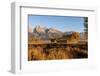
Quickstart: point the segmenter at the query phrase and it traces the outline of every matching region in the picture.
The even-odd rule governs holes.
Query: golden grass
[[[77,58],[79,56],[81,58],[87,58],[87,54],[85,54],[85,55],[81,53],[79,48],[73,48],[69,47],[63,48],[48,48],[44,49],[41,47],[37,47],[35,48],[28,48],[28,59],[29,61],[34,60],[50,60],[63,59],[70,59]],[[77,55],[78,55],[78,56],[77,57]]]

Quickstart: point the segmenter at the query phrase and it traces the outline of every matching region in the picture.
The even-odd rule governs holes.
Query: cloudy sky
[[[28,21],[29,24],[28,25],[34,28],[38,25],[40,25],[44,27],[51,28],[55,28],[61,31],[65,32],[66,31],[70,31],[83,32],[84,30],[84,23],[83,25],[84,21],[84,18],[82,17],[68,16],[50,16],[36,15],[29,15],[28,18],[29,23]]]

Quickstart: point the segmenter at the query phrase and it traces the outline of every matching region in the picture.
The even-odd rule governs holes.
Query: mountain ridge
[[[28,28],[31,30],[29,31],[28,32],[29,35],[27,35],[35,38],[45,39],[56,38],[60,38],[64,36],[65,35],[70,35],[76,31],[72,31],[64,32],[57,30],[59,29],[53,28],[49,28],[39,25],[37,26],[33,29],[34,28]]]

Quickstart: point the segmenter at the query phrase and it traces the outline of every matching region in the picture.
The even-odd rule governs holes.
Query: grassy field
[[[77,59],[84,58],[88,58],[87,44],[84,44],[84,47],[83,45],[79,46],[77,45],[73,47],[74,46],[67,46],[66,44],[66,47],[57,47],[47,48],[49,47],[42,45],[44,46],[37,46],[33,47],[35,46],[31,44],[30,46],[29,44],[28,51],[28,59],[29,61],[34,60],[49,60],[64,59]]]

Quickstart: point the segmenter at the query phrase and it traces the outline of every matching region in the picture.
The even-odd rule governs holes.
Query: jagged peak
[[[37,27],[35,28],[41,28],[45,29],[45,26],[39,24],[35,26]]]
[[[35,29],[34,27],[35,31],[36,31],[40,33],[45,33],[46,28],[42,25],[36,25]]]

